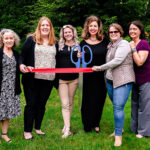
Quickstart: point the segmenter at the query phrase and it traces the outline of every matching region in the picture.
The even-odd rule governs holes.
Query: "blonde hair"
[[[85,39],[85,40],[90,38],[89,27],[89,25],[92,23],[90,22],[96,21],[98,25],[98,31],[96,35],[97,39],[99,40],[103,40],[103,34],[102,21],[100,20],[101,19],[96,16],[88,16],[90,17],[86,18],[86,20],[84,24],[84,28],[82,34],[82,38]]]
[[[50,26],[49,42],[48,44],[52,46],[53,45],[56,43],[56,38],[54,32],[53,26],[51,20],[47,17],[43,16],[43,18],[42,16],[38,23],[36,30],[32,35],[30,34],[28,35],[31,35],[33,37],[34,41],[40,45],[44,44],[43,43],[43,41],[41,37],[40,26],[41,28],[42,21],[46,20],[46,22],[47,20]]]
[[[120,33],[120,36],[123,37],[124,32],[122,27],[120,27],[122,26],[117,23],[113,23],[111,24],[110,24],[108,28],[107,33],[109,36],[109,31],[111,27],[113,27],[117,29]]]
[[[14,46],[12,47],[14,47],[18,46],[20,42],[20,38],[17,34],[17,32],[16,34],[13,30],[9,29],[2,29],[0,32],[0,46],[1,48],[4,44],[3,41],[3,37],[5,33],[9,32],[13,33],[14,39]]]
[[[65,25],[61,28],[60,33],[59,37],[60,35],[59,45],[59,50],[63,50],[65,44],[64,31],[65,28],[70,28],[72,30],[73,34],[73,45],[72,46],[78,45],[79,44],[77,32],[75,28],[71,25]],[[69,48],[68,50],[70,50]]]

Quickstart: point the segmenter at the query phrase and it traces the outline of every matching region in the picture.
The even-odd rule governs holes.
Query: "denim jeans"
[[[125,105],[128,99],[133,84],[131,83],[125,84],[116,88],[113,87],[113,82],[107,79],[107,91],[110,98],[113,104],[114,117],[115,127],[115,134],[116,136],[120,136],[122,135],[122,131],[124,122],[125,115],[124,110]]]

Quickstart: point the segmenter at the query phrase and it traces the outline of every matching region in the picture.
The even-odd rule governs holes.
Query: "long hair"
[[[2,29],[0,32],[0,46],[1,48],[4,44],[3,41],[3,37],[5,33],[9,32],[13,33],[14,39],[14,46],[12,47],[14,47],[18,46],[20,42],[20,38],[17,34],[17,32],[16,34],[13,30],[9,29]]]
[[[129,24],[129,28],[131,24],[136,25],[134,26],[138,27],[141,32],[140,37],[140,39],[146,39],[146,37],[143,24],[139,21],[133,21]]]
[[[99,40],[103,40],[103,34],[102,21],[100,20],[101,19],[96,16],[89,16],[86,20],[84,24],[84,28],[82,34],[82,38],[85,39],[85,40],[90,38],[89,28],[89,24],[90,26],[91,22],[96,21],[98,25],[98,31],[96,35],[97,39]]]
[[[73,42],[73,45],[72,46],[78,45],[79,44],[77,32],[75,28],[71,25],[65,25],[61,28],[60,33],[59,37],[60,35],[59,45],[59,50],[63,50],[63,48],[65,44],[66,40],[65,42],[64,33],[64,29],[66,28],[70,28],[72,30],[73,34],[73,40],[72,38]]]
[[[34,41],[40,45],[44,44],[43,43],[43,41],[41,35],[40,29],[42,22],[42,21],[47,20],[50,26],[49,41],[49,43],[48,44],[52,46],[53,45],[56,43],[56,38],[54,32],[53,26],[51,20],[47,17],[43,16],[39,21],[35,32],[32,34]]]

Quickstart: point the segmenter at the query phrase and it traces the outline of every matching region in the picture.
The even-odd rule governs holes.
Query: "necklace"
[[[93,42],[97,41],[97,39],[93,39],[89,38],[89,40]]]

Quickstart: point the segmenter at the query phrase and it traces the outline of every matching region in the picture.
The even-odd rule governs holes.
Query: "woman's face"
[[[141,33],[140,29],[135,25],[133,24],[131,24],[129,28],[129,34],[132,39],[139,38]]]
[[[3,37],[3,41],[4,47],[11,48],[14,46],[15,39],[13,33],[11,32],[8,32],[4,33]]]
[[[115,42],[118,40],[119,40],[119,39],[121,36],[120,32],[119,32],[117,28],[116,30],[116,28],[112,26],[111,28],[110,26],[109,32],[109,36],[112,41]]]
[[[73,38],[73,33],[72,29],[68,28],[65,28],[64,31],[64,39],[67,41],[71,41]]]
[[[95,21],[94,21],[89,24],[89,28],[88,29],[91,36],[94,35],[96,35],[98,31],[98,23]]]
[[[48,36],[50,32],[50,25],[47,20],[43,20],[40,27],[40,31],[42,36]]]

